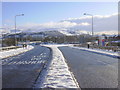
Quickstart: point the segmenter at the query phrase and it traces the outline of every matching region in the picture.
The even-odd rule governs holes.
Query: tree
[[[7,38],[3,40],[2,41],[2,46],[10,46],[15,45],[15,39],[13,38]]]

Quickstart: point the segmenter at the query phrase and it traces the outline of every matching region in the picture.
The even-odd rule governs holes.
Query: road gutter
[[[119,55],[115,55],[112,53],[107,52],[103,51],[103,52],[99,50],[91,49],[84,48],[80,47],[75,47],[71,46],[71,48],[74,48],[79,49],[83,51],[86,51],[94,53],[103,55],[108,56],[113,58],[117,58],[120,59],[119,53],[116,53]]]

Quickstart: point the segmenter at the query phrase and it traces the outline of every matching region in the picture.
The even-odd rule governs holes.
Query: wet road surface
[[[47,63],[48,60],[50,60],[51,54],[51,52],[49,48],[39,46],[35,46],[34,49],[33,49],[29,51],[18,55],[13,57],[5,58],[7,59],[2,59],[2,88],[32,88],[43,67],[45,63]]]
[[[113,58],[108,56],[97,54],[91,52],[85,51],[82,50],[69,47],[60,47],[59,49],[61,50],[63,54],[66,59],[71,71],[75,74],[74,75],[78,82],[81,88],[117,88],[118,82],[118,60],[117,58]]]

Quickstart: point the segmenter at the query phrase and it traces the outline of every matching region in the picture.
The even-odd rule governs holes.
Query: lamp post
[[[92,14],[84,13],[84,15],[87,15],[92,16],[92,37],[94,35],[93,26],[93,15]]]
[[[17,46],[17,42],[16,44],[17,41],[16,34],[16,17],[19,16],[24,16],[24,14],[18,14],[20,15],[15,15],[15,46]]]

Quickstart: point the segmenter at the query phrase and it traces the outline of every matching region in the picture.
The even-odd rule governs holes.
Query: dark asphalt
[[[60,47],[59,49],[61,50],[63,54],[66,59],[69,66],[71,70],[74,74],[74,75],[78,82],[81,88],[117,88],[118,82],[118,60],[117,58],[113,58],[108,56],[97,54],[91,52],[85,51],[82,50],[69,47]]]
[[[27,52],[20,54],[16,56],[7,58],[2,60],[2,88],[32,88],[39,75],[41,70],[42,70],[44,64],[47,63],[48,60],[50,60],[51,54],[51,52],[49,48],[39,46],[35,46],[35,48]]]

